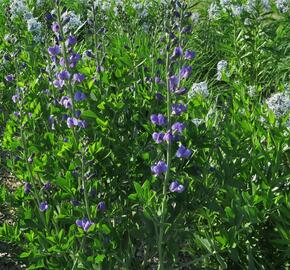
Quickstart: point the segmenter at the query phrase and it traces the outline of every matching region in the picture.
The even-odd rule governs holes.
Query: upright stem
[[[61,13],[59,4],[56,4],[57,13],[57,17],[60,30],[60,38],[62,45],[62,51],[66,68],[69,72],[70,68],[67,56],[67,50],[64,38],[64,34],[62,25],[61,20]],[[90,211],[88,201],[88,196],[86,187],[85,183],[84,172],[84,160],[83,151],[81,151],[81,167],[82,165],[81,172],[81,177],[78,177],[78,187],[82,186],[82,187],[84,191],[84,197],[88,218],[90,218]],[[79,145],[79,140],[78,133],[73,128],[73,134],[75,142],[75,148],[77,152]],[[69,95],[71,99],[73,102],[73,88],[72,83],[70,78],[68,82],[68,89]],[[75,115],[75,112],[74,103],[72,102],[72,114]]]
[[[81,161],[81,172],[82,186],[84,193],[84,197],[86,210],[88,219],[90,219],[90,210],[88,202],[88,195],[87,193],[85,180],[84,173],[84,154],[82,150]]]
[[[167,211],[167,192],[168,184],[170,176],[171,162],[172,157],[171,154],[171,148],[172,144],[171,140],[169,140],[167,146],[167,170],[165,174],[165,179],[163,183],[162,201],[161,210],[161,220],[159,233],[158,244],[159,262],[158,266],[158,270],[164,270],[164,263],[163,244],[163,240],[165,228],[165,222]],[[171,130],[171,94],[169,84],[169,54],[167,50],[166,59],[166,67],[167,97],[167,120],[168,118],[167,130]]]

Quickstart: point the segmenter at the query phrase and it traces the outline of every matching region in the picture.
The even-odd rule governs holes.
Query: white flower
[[[290,1],[288,0],[276,0],[275,3],[278,10],[282,13],[287,13],[289,10],[289,5]]]
[[[30,18],[32,19],[27,20],[28,30],[29,32],[34,33],[39,33],[41,29],[42,26],[40,22],[39,22],[34,18]]]
[[[32,15],[28,8],[24,2],[23,0],[12,0],[10,5],[11,17],[13,19],[20,16],[26,15],[26,19],[30,19],[32,16]],[[28,15],[31,15],[29,18]]]
[[[214,1],[213,4],[212,2],[208,10],[208,15],[210,20],[214,20],[218,18],[219,16],[219,12],[220,14],[218,7]]]
[[[217,67],[217,80],[220,81],[222,80],[222,75],[225,71],[227,78],[229,75],[229,74],[227,70],[227,68],[228,64],[226,60],[222,60],[218,62]]]
[[[247,87],[249,97],[254,97],[256,94],[256,87],[252,85]]]
[[[231,9],[233,17],[234,16],[240,16],[240,15],[243,11],[243,7],[239,5],[231,5]]]
[[[251,25],[251,20],[248,18],[247,17],[244,21],[244,25],[249,26]]]
[[[229,5],[230,7],[231,1],[229,0],[220,0],[220,4],[223,9],[224,10],[228,9]]]
[[[290,109],[290,99],[288,95],[284,93],[280,92],[273,94],[271,97],[266,100],[266,104],[268,105],[269,109],[273,111],[276,117],[279,118],[283,117]]]
[[[265,11],[269,11],[271,9],[270,5],[269,0],[261,0],[261,3]]]
[[[198,22],[200,18],[200,14],[197,12],[196,12],[192,14],[191,17],[191,18],[194,23],[198,23]]]
[[[28,31],[31,32],[35,41],[40,42],[42,38],[41,37],[41,32],[42,24],[34,18],[30,18],[32,19],[27,20],[27,23]]]
[[[193,124],[197,127],[202,123],[205,121],[203,119],[195,118],[193,119],[192,120]]]
[[[190,99],[196,95],[202,95],[203,97],[207,97],[209,94],[208,90],[207,83],[208,82],[204,81],[199,83],[194,83],[192,86],[192,87],[188,93],[188,98],[190,98]]]
[[[72,31],[79,27],[82,23],[80,19],[80,15],[76,15],[74,12],[70,11],[67,11],[69,12],[65,12],[62,16],[62,19],[65,21],[67,21],[63,28],[65,33],[71,31]]]
[[[255,10],[256,5],[255,0],[248,0],[245,6],[245,10],[249,13],[253,13]]]

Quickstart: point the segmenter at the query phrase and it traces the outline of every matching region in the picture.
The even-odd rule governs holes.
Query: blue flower
[[[75,73],[73,76],[73,81],[76,83],[80,83],[85,79],[85,75],[80,73]]]
[[[173,115],[177,115],[178,116],[182,114],[184,112],[186,112],[187,108],[187,106],[182,104],[183,103],[175,103],[177,104],[172,104],[171,108],[172,112]]]
[[[43,212],[47,210],[48,208],[48,204],[45,200],[45,202],[41,202],[39,208],[40,211]]]
[[[74,96],[75,101],[79,102],[80,101],[84,101],[82,100],[86,99],[86,95],[80,91],[77,91]]]
[[[70,78],[70,73],[66,70],[61,70],[63,71],[59,72],[58,77],[59,80],[69,80]]]
[[[159,132],[158,134],[158,132],[154,132],[152,135],[153,140],[158,144],[162,143],[164,135],[164,134],[163,132]]]
[[[66,96],[62,96],[61,101],[60,99],[60,104],[62,105],[67,109],[71,108],[72,106],[72,101],[70,97]]]
[[[97,208],[100,212],[105,212],[106,210],[106,205],[104,201],[102,201],[98,203]]]
[[[69,36],[67,40],[66,39],[66,44],[69,48],[70,47],[76,44],[77,42],[77,41],[76,37],[72,36]]]
[[[172,55],[172,58],[176,58],[182,56],[183,51],[181,47],[175,47]]]
[[[29,194],[31,192],[31,188],[32,188],[31,184],[27,182],[25,182],[24,187],[24,192],[25,194]]]
[[[72,117],[68,117],[67,120],[67,126],[70,128],[74,128],[72,127],[78,126],[78,120],[76,118]]]
[[[59,46],[58,45],[54,45],[56,46],[50,47],[48,49],[48,53],[53,56],[60,54],[61,51]]]
[[[178,148],[176,155],[176,157],[181,158],[188,158],[192,153],[192,151],[186,148],[182,145]]]
[[[178,183],[178,181],[173,181],[170,185],[169,190],[172,192],[182,193],[184,190],[184,186]]]
[[[76,220],[76,225],[82,228],[85,232],[89,230],[89,229],[94,223],[90,221],[86,218],[85,218],[81,220]]]
[[[151,171],[155,176],[159,176],[161,174],[166,172],[168,168],[167,164],[163,161],[159,161],[152,166],[151,167]]]
[[[179,83],[179,79],[174,75],[170,77],[169,80],[169,87],[171,91],[175,91],[177,88]]]
[[[192,60],[196,55],[196,53],[194,51],[186,50],[185,55],[185,59],[188,60]]]
[[[156,125],[161,126],[162,126],[166,125],[167,121],[167,118],[165,117],[161,114],[155,115],[157,114],[153,114],[152,116],[151,114],[151,122]]]
[[[185,125],[183,123],[177,122],[173,124],[172,127],[171,127],[174,133],[179,132],[177,133],[181,134],[185,128]]]
[[[180,77],[183,79],[187,79],[189,77],[191,72],[192,72],[192,67],[188,66],[185,66],[181,68],[180,73]]]

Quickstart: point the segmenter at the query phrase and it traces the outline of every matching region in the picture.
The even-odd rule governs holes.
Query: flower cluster
[[[226,60],[222,60],[218,62],[217,67],[217,80],[220,81],[222,80],[222,76],[224,72],[228,78],[229,74],[227,70],[227,68],[228,64]]]
[[[287,13],[289,10],[289,0],[276,0],[275,3],[276,6],[278,10],[282,13]]]
[[[76,220],[76,224],[77,226],[82,228],[86,233],[89,229],[94,223],[90,221],[86,218],[85,218],[81,220]]]
[[[266,100],[266,104],[268,105],[269,109],[271,109],[274,113],[277,119],[281,118],[282,117],[288,113],[290,109],[290,99],[288,94],[286,93],[279,92],[274,94]]]
[[[176,46],[173,50],[169,58],[172,65],[178,62],[180,67],[178,70],[177,75],[172,74],[168,79],[168,84],[167,95],[175,97],[175,101],[170,105],[169,103],[170,111],[166,118],[162,113],[151,115],[151,123],[158,127],[167,127],[167,130],[163,131],[157,131],[153,132],[152,137],[157,144],[161,144],[163,143],[171,145],[174,141],[178,143],[178,145],[175,157],[182,159],[190,158],[192,150],[186,148],[181,142],[181,136],[186,126],[184,123],[178,121],[171,123],[174,117],[180,117],[183,113],[187,111],[187,105],[177,101],[178,98],[187,92],[185,88],[181,86],[189,77],[193,68],[188,65],[181,65],[185,61],[192,60],[195,56],[195,51],[185,50],[180,46]],[[151,171],[155,177],[168,172],[170,166],[164,161],[160,160],[151,167]],[[176,180],[170,184],[169,190],[172,192],[182,193],[185,187]]]
[[[74,103],[80,102],[86,99],[86,94],[79,90],[74,92],[74,88],[80,84],[85,80],[85,75],[74,70],[81,59],[81,55],[74,52],[74,48],[77,43],[77,39],[75,36],[69,35],[67,39],[61,44],[58,43],[62,40],[60,26],[58,22],[53,22],[51,27],[56,36],[56,43],[48,48],[48,52],[51,58],[52,63],[50,69],[54,71],[54,79],[52,85],[56,88],[60,89],[62,93],[66,88],[67,93],[60,98],[59,103],[61,105],[66,109],[70,111],[70,113],[64,115],[62,119],[65,121],[68,128],[72,128],[77,127],[82,128],[86,128],[87,125],[85,121],[80,119],[81,115],[81,111],[76,109]],[[67,11],[61,18],[63,23],[67,16],[71,16],[73,13]]]

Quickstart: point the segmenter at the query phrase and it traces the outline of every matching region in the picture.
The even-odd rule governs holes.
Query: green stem
[[[166,218],[167,210],[167,192],[168,184],[170,176],[171,162],[172,157],[171,154],[171,148],[172,144],[170,139],[167,146],[167,170],[165,174],[165,179],[163,183],[162,199],[161,212],[161,221],[158,240],[158,247],[159,259],[158,270],[164,270],[164,262],[163,245],[163,241],[165,228],[164,223]],[[167,89],[167,116],[168,120],[167,129],[170,130],[171,128],[171,94],[169,84],[169,54],[167,50],[166,61],[166,69],[167,75],[166,73]]]
[[[81,174],[82,186],[84,193],[84,197],[86,210],[88,219],[90,220],[90,210],[88,202],[88,195],[87,193],[85,180],[84,173],[84,154],[82,150],[81,163]]]

